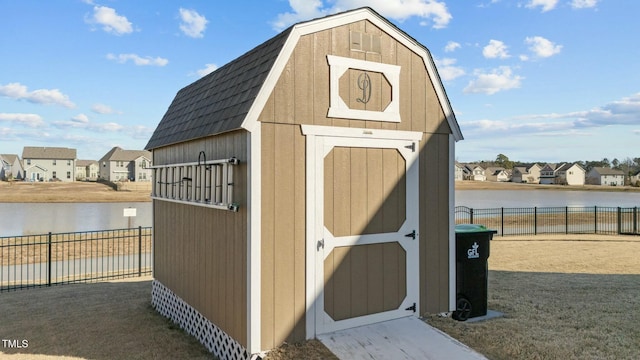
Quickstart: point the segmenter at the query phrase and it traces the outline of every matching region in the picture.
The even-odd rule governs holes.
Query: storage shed
[[[154,258],[152,303],[156,309],[195,336],[220,358],[252,358],[281,344],[313,338],[319,334],[395,318],[454,310],[455,302],[454,143],[463,138],[428,49],[368,7],[296,24],[224,66],[179,91],[145,148],[153,152],[153,196]]]

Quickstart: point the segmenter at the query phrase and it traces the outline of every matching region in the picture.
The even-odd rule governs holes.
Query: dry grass
[[[589,235],[540,235],[536,237],[496,237],[491,246],[489,285],[489,308],[506,313],[504,318],[478,323],[456,322],[449,318],[429,317],[427,322],[493,359],[640,359],[640,262],[636,257],[640,252],[640,237]],[[212,358],[203,346],[154,311],[150,305],[150,282],[148,277],[125,282],[73,285],[0,293],[0,339],[28,339],[29,347],[25,349],[0,349],[0,358],[19,359],[109,359],[118,358],[137,359]],[[328,359],[335,358],[318,340],[299,344],[286,344],[272,351],[267,358],[273,360],[302,359]]]
[[[0,202],[14,203],[17,202],[121,202],[139,202],[150,201],[150,190],[138,191],[116,191],[109,186],[101,183],[91,182],[45,182],[41,183],[37,182],[8,182],[0,181]]]
[[[0,339],[28,340],[28,347],[21,349],[0,348],[0,358],[17,359],[176,359],[213,359],[212,355],[199,343],[156,312],[150,305],[151,281],[149,277],[127,281],[72,285],[20,291],[0,294],[0,315]]]
[[[447,318],[429,317],[428,323],[442,330],[492,359],[640,359],[640,263],[636,256],[640,251],[640,237],[582,235],[564,236],[497,238],[491,244],[489,287],[489,308],[505,313],[504,318],[478,323],[460,323]]]

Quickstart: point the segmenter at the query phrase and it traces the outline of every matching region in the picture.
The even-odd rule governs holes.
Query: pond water
[[[129,203],[0,203],[0,237],[28,234],[42,234],[50,232],[73,232],[112,229],[152,225],[152,209],[151,202],[131,202]],[[559,191],[543,190],[461,190],[456,192],[455,205],[476,208],[523,207],[589,206],[618,207],[640,207],[640,192]],[[125,209],[136,208],[136,216],[128,218],[123,215]]]
[[[124,228],[142,226],[152,226],[152,210],[151,202],[128,202],[126,203],[0,203],[0,237],[31,234],[42,234],[50,232],[74,232]],[[136,209],[136,217],[124,217],[124,209]]]
[[[511,208],[532,207],[560,207],[564,206],[577,207],[590,207],[594,206],[613,207],[640,207],[640,192],[618,192],[596,191],[561,191],[540,189],[538,190],[460,190],[455,192],[455,206],[465,206],[473,208],[494,208],[507,207]]]

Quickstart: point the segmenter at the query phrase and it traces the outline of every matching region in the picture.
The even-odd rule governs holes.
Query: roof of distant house
[[[620,170],[602,167],[595,167],[590,171],[594,171],[596,172],[600,175],[624,175],[624,172]]]
[[[77,150],[72,148],[52,147],[24,147],[22,155],[22,159],[54,159],[75,160],[77,155]]]
[[[89,166],[93,164],[97,164],[99,163],[95,160],[77,160],[76,162],[76,166],[80,167],[84,167]]]
[[[119,147],[114,147],[106,154],[99,160],[100,162],[109,161],[132,161],[140,157],[144,157],[149,160],[151,160],[152,156],[150,151],[142,150],[125,150]]]

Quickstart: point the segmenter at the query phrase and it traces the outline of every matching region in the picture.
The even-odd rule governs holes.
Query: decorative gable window
[[[234,202],[233,194],[234,182],[234,168],[241,162],[235,157],[227,159],[213,160],[207,161],[204,152],[200,152],[197,162],[152,166],[154,183],[152,194],[152,199],[190,204],[237,212],[239,205]]]

